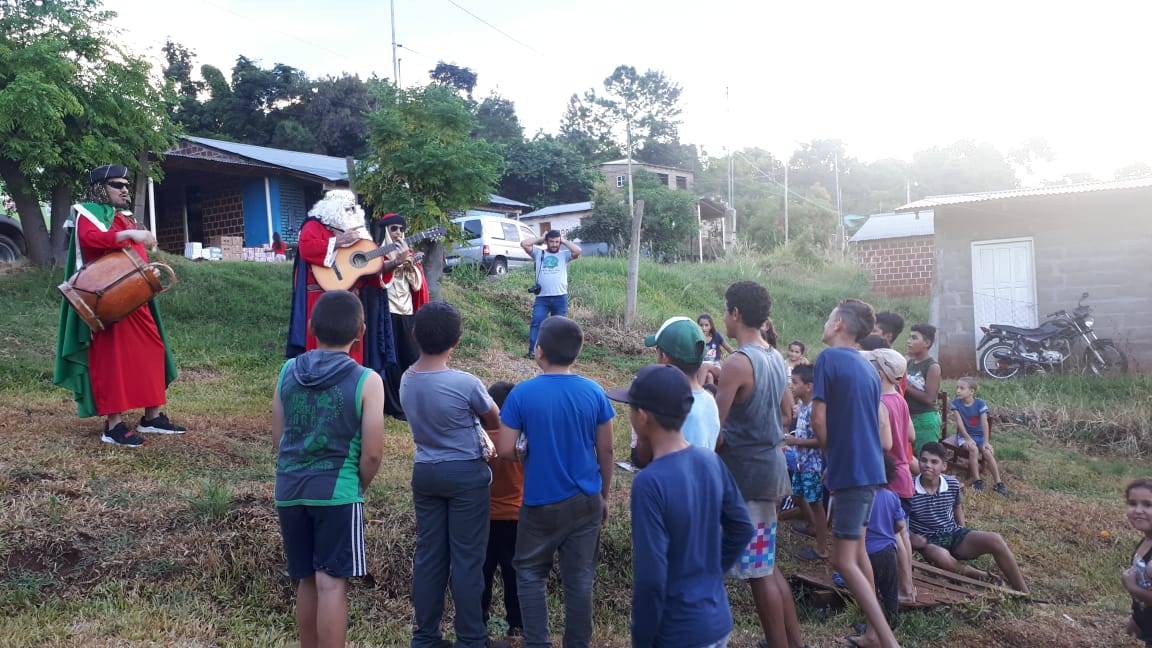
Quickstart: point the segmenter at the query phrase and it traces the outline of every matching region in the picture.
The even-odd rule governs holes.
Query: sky
[[[478,74],[477,100],[496,92],[513,102],[527,134],[557,132],[569,98],[601,85],[619,64],[660,71],[683,88],[681,141],[703,146],[708,154],[721,157],[728,148],[761,147],[783,158],[805,141],[824,137],[844,140],[849,155],[866,162],[883,158],[911,159],[913,152],[966,139],[990,142],[1004,153],[1032,136],[1046,139],[1057,159],[1037,167],[1025,185],[1082,171],[1109,180],[1115,170],[1138,161],[1152,164],[1152,90],[1147,81],[1147,34],[1152,2],[1109,0],[1073,4],[1019,0],[972,0],[962,3],[885,0],[879,2],[732,0],[677,2],[586,0],[393,0],[401,85],[424,84],[439,60],[470,68]],[[314,77],[350,73],[393,78],[392,23],[389,0],[181,0],[104,0],[131,51],[159,62],[168,37],[194,51],[196,65],[213,64],[229,74],[238,54],[267,67],[284,62]]]

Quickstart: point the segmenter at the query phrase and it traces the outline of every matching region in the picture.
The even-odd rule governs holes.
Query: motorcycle
[[[978,346],[980,371],[993,379],[1009,379],[1024,374],[1062,372],[1075,364],[1073,358],[1077,348],[1082,346],[1080,369],[1093,375],[1126,374],[1128,370],[1128,360],[1111,339],[1098,338],[1093,328],[1092,308],[1082,303],[1090,296],[1085,291],[1073,312],[1062,310],[1049,314],[1038,328],[1022,328],[1008,325],[994,324],[980,328],[984,335]]]

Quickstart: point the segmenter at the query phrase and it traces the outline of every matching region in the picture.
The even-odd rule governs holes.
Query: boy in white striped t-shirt
[[[986,554],[991,554],[1008,584],[1016,590],[1027,594],[1028,590],[1014,555],[1001,536],[997,533],[976,531],[965,527],[960,484],[958,480],[944,473],[947,463],[945,450],[939,443],[931,442],[924,445],[920,452],[920,474],[914,479],[914,493],[911,499],[908,513],[912,547],[932,564],[967,576],[979,578],[993,575],[970,566],[961,564],[960,560],[971,560]]]

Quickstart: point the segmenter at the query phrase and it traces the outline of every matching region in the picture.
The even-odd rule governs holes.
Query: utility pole
[[[399,88],[399,61],[397,57],[396,27],[395,14],[395,0],[390,0],[391,22],[392,48],[393,68],[394,68],[393,79],[398,90]]]
[[[789,241],[789,162],[785,160],[784,169],[784,206],[784,235],[786,245]]]
[[[841,191],[838,166],[838,153],[834,159],[835,188],[836,198],[836,202],[837,224],[836,233],[839,239],[839,246],[842,256],[844,255],[845,238],[843,216],[842,210]]]
[[[640,239],[642,227],[643,207],[643,201],[638,206],[635,202],[633,189],[632,158],[631,107],[626,99],[625,104],[626,143],[626,157],[628,180],[628,202],[632,218],[631,237],[627,278],[626,297],[625,324],[632,327],[636,320],[638,301],[638,281],[640,254]]]

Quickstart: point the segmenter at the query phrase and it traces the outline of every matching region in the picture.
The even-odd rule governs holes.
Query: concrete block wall
[[[915,297],[928,296],[931,292],[935,269],[935,248],[933,238],[925,236],[904,238],[863,241],[855,244],[858,263],[867,269],[872,275],[872,290],[890,297]]]
[[[205,196],[202,203],[204,236],[206,240],[216,236],[244,236],[244,215],[242,195],[240,185],[220,187],[215,191]]]
[[[184,234],[183,211],[179,206],[169,206],[157,212],[157,239],[159,248],[166,252],[174,254],[184,254]]]

